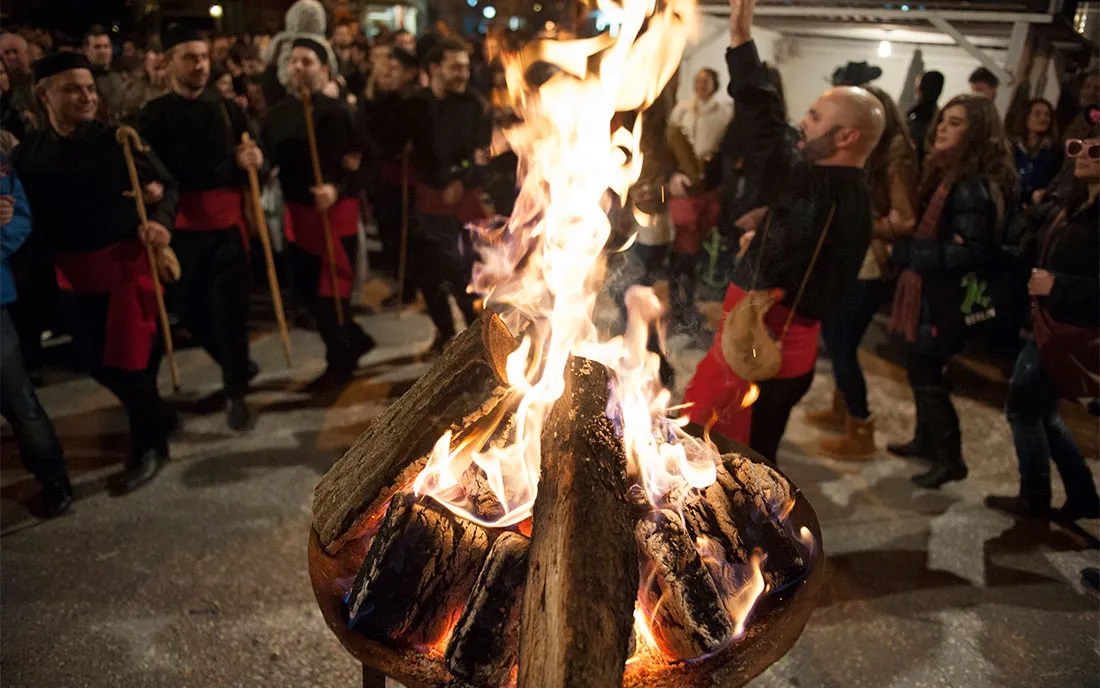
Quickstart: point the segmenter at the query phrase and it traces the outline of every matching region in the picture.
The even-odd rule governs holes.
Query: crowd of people
[[[60,445],[31,381],[43,330],[63,330],[72,336],[78,366],[117,396],[129,414],[133,454],[113,484],[124,493],[149,482],[164,464],[179,420],[155,385],[165,350],[158,329],[154,273],[168,283],[164,296],[178,326],[222,368],[228,427],[247,432],[257,415],[246,398],[258,368],[250,357],[247,325],[256,254],[252,229],[262,212],[275,231],[280,271],[301,311],[298,321],[316,329],[325,345],[327,368],[314,388],[346,384],[375,341],[354,319],[352,301],[364,226],[378,226],[373,272],[410,275],[392,299],[405,304],[421,294],[438,335],[430,348],[438,352],[457,331],[451,300],[471,323],[479,306],[467,289],[475,257],[466,224],[511,211],[516,185],[516,157],[493,146],[495,130],[511,122],[499,61],[440,25],[419,38],[404,30],[367,37],[352,19],[330,22],[318,0],[297,0],[286,13],[284,31],[274,35],[206,36],[181,25],[116,47],[111,32],[92,26],[77,46],[32,29],[0,34],[0,142],[4,158],[0,213],[3,229],[3,412],[15,431],[22,459],[42,485],[46,514],[60,515],[73,500]],[[1050,460],[1060,471],[1067,496],[1058,518],[1100,518],[1100,504],[1089,469],[1057,410],[1060,398],[1080,401],[1096,414],[1100,285],[1097,204],[1100,178],[1100,71],[1084,72],[1058,105],[1039,99],[998,114],[996,75],[981,67],[971,76],[971,92],[941,101],[945,78],[932,70],[919,77],[916,105],[906,114],[873,81],[876,70],[845,68],[796,125],[790,125],[778,72],[761,61],[751,36],[752,3],[731,0],[728,101],[721,97],[722,75],[710,68],[693,75],[693,97],[675,103],[675,79],[646,113],[641,178],[619,208],[633,205],[653,220],[638,224],[636,213],[618,212],[607,292],[621,305],[627,286],[669,281],[669,330],[709,349],[684,392],[690,418],[775,459],[791,413],[810,388],[822,341],[837,384],[831,408],[808,412],[809,422],[840,431],[819,447],[825,455],[850,459],[875,455],[875,421],[857,351],[876,313],[889,312],[889,327],[905,344],[916,413],[914,438],[888,451],[929,462],[913,482],[931,490],[968,475],[946,364],[971,341],[994,338],[1019,352],[1006,409],[1021,468],[1018,495],[990,495],[988,506],[1024,516],[1051,516]],[[702,256],[727,266],[721,323],[711,333],[696,305]],[[250,203],[246,191],[252,173],[266,184],[262,203]],[[119,142],[134,127],[133,172]],[[655,332],[650,345],[659,355],[668,339]],[[145,209],[133,202],[134,175]]]

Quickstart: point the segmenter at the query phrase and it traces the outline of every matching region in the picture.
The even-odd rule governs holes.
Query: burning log
[[[662,651],[672,660],[687,660],[701,657],[724,645],[734,635],[734,626],[713,580],[697,550],[693,539],[684,527],[678,515],[668,510],[652,512],[637,523],[635,534],[639,549],[648,559],[644,563],[639,598],[643,611],[647,614],[650,630]]]
[[[412,645],[433,646],[444,641],[462,612],[489,550],[489,535],[486,530],[467,520],[458,518],[435,503],[402,492],[392,499],[381,528],[372,543],[349,595],[349,626],[375,640],[400,640]]]
[[[723,464],[718,467],[718,482],[729,497],[735,513],[742,517],[738,523],[743,541],[751,548],[761,548],[767,555],[764,570],[765,581],[771,590],[779,589],[789,581],[799,578],[805,569],[802,548],[786,523],[786,519],[793,502],[790,486],[785,478],[766,465],[754,462],[742,456],[734,454],[725,456]]]
[[[419,470],[419,463],[447,430],[456,432],[491,412],[507,394],[506,360],[518,346],[505,324],[494,314],[485,314],[447,347],[438,361],[407,393],[371,422],[355,444],[322,479],[315,490],[313,502],[314,527],[326,551],[332,555],[349,540],[360,537],[366,529],[368,520],[394,492],[410,482]]]
[[[527,583],[523,598],[518,675],[518,688],[607,688],[621,685],[631,635],[633,611],[638,587],[637,555],[626,496],[625,461],[621,443],[606,415],[609,376],[605,368],[588,360],[572,359],[566,371],[564,394],[555,404],[543,432],[540,486],[534,505]]]
[[[517,533],[505,532],[497,538],[479,575],[465,613],[456,627],[446,654],[447,669],[476,688],[494,688],[507,685],[517,663],[519,638],[520,609],[527,572],[529,540]]]
[[[799,546],[783,521],[792,499],[788,482],[774,470],[735,454],[729,454],[717,468],[718,481],[704,490],[691,489],[682,494],[681,503],[684,520],[693,540],[704,538],[710,541],[711,550],[722,552],[727,563],[738,566],[741,570],[733,572],[734,586],[739,587],[745,584],[751,575],[749,565],[754,549],[759,548],[768,555],[762,573],[769,589],[774,590],[800,576],[805,566]]]

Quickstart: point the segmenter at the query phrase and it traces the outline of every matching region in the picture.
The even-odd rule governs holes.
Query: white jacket
[[[692,145],[697,157],[700,161],[705,160],[714,154],[718,149],[725,132],[733,116],[733,103],[722,100],[713,95],[708,101],[700,102],[695,97],[679,102],[674,108],[670,116],[669,125],[679,127]]]

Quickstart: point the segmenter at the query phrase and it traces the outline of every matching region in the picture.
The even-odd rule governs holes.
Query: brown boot
[[[844,427],[847,412],[846,405],[843,398],[838,389],[834,388],[831,407],[818,411],[805,413],[805,418],[808,423],[816,427],[826,429],[840,429]]]
[[[872,456],[876,450],[874,435],[875,422],[873,415],[864,420],[848,416],[845,423],[846,433],[842,436],[825,440],[820,443],[820,449],[825,454],[838,459],[865,458]]]

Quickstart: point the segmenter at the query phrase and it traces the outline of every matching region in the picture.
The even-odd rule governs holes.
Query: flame
[[[754,383],[750,383],[750,386],[741,402],[741,408],[746,409],[752,406],[759,399],[760,393],[760,387]]]
[[[499,47],[510,103],[521,123],[502,133],[519,160],[520,193],[507,225],[472,227],[479,256],[469,290],[482,296],[521,340],[520,348],[507,359],[506,372],[512,396],[507,408],[456,438],[449,433],[439,439],[413,489],[432,497],[457,514],[486,526],[509,527],[528,519],[538,488],[542,426],[554,403],[564,393],[564,371],[571,356],[582,356],[606,365],[614,374],[608,412],[621,431],[630,471],[656,505],[678,486],[706,487],[716,479],[717,450],[685,434],[686,418],[672,418],[669,393],[659,382],[659,357],[647,350],[648,334],[661,317],[661,304],[651,290],[639,288],[628,293],[628,322],[626,335],[600,343],[592,317],[605,266],[603,252],[612,232],[608,215],[612,194],[624,200],[641,171],[644,110],[658,98],[676,70],[696,22],[695,0],[595,0],[596,8],[613,14],[620,23],[614,36],[609,32],[585,39],[547,38],[531,42],[518,51]],[[490,516],[476,511],[470,487],[486,486],[499,506]],[[507,443],[493,443],[509,411],[514,419]],[[616,113],[643,111],[629,128]],[[639,216],[644,225],[653,219]]]
[[[743,635],[748,617],[757,600],[767,589],[763,576],[762,567],[767,555],[758,550],[754,551],[747,565],[729,562],[721,545],[712,539],[701,536],[696,540],[696,546],[722,597],[727,611],[734,623],[734,639],[739,638]]]
[[[659,652],[659,645],[650,627],[648,618],[645,613],[640,607],[636,605],[633,613],[634,623],[634,632],[636,644],[635,653],[630,660],[633,661],[644,656]]]

